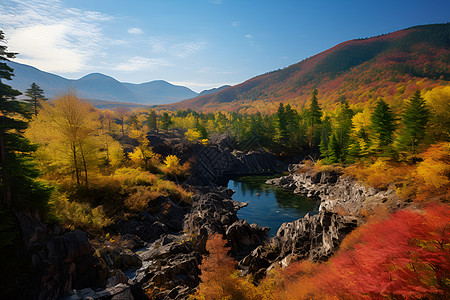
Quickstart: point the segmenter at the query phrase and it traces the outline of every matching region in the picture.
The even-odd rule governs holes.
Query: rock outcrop
[[[283,223],[275,236],[264,246],[257,247],[254,251],[239,262],[239,267],[245,274],[252,273],[257,281],[265,276],[266,271],[276,266],[288,266],[290,262],[305,259],[317,261],[325,260],[333,254],[337,249],[343,238],[350,232],[357,227],[359,218],[350,216],[341,216],[335,213],[322,210],[318,215],[310,216],[307,214],[304,218],[291,222]]]
[[[356,216],[364,214],[371,211],[377,206],[381,204],[385,207],[396,209],[404,207],[405,203],[395,195],[395,190],[391,189],[382,190],[367,186],[348,176],[343,176],[336,171],[310,172],[299,173],[295,172],[298,167],[291,167],[292,174],[280,178],[270,179],[266,183],[276,185],[280,187],[293,190],[294,193],[301,194],[321,201],[321,208],[329,211]]]
[[[161,196],[149,203],[150,210],[141,212],[129,219],[120,221],[109,228],[109,229],[117,234],[126,235],[133,235],[138,237],[145,242],[150,242],[160,238],[162,234],[180,232],[183,228],[183,220],[185,215],[189,208],[187,207],[183,207],[171,201],[170,197],[163,197]]]
[[[65,234],[59,238],[50,239],[39,251],[33,254],[32,259],[33,266],[37,271],[34,277],[35,281],[36,287],[25,291],[27,298],[44,299],[55,299],[64,294],[75,289],[79,289],[91,286],[96,286],[108,277],[108,273],[105,267],[94,255],[94,250],[89,242],[86,234],[80,230],[76,230]]]
[[[250,225],[245,221],[238,219],[236,214],[239,209],[247,205],[247,204],[230,199],[233,193],[230,189],[218,187],[206,192],[208,188],[204,188],[202,194],[194,197],[192,208],[185,221],[185,231],[197,240],[197,245],[202,252],[207,241],[206,240],[210,234],[219,233],[229,240],[231,246],[231,250],[234,256],[238,257],[247,255],[250,251],[258,246],[263,244],[267,237],[269,228],[262,228],[255,224]]]
[[[233,255],[237,258],[242,258],[264,243],[267,238],[268,228],[262,228],[254,224],[250,224],[237,218],[236,213],[245,204],[231,199],[232,191],[226,188],[214,188],[200,187],[200,195],[194,196],[191,211],[185,216],[183,234],[165,235],[150,245],[147,250],[139,254],[144,266],[138,270],[133,282],[141,287],[156,299],[185,299],[199,283],[199,266],[202,260],[202,256],[206,254],[205,248],[206,240],[210,234],[221,233],[230,243]]]
[[[193,156],[195,162],[192,170],[192,174],[187,183],[191,185],[211,185],[224,183],[229,176],[242,175],[256,175],[281,173],[286,169],[286,165],[282,162],[274,155],[262,150],[245,152],[233,150],[229,148],[223,148],[216,146],[206,146]]]

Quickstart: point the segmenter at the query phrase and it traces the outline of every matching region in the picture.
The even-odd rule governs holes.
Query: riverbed
[[[277,177],[275,176],[249,176],[245,177],[240,177],[229,180],[228,187],[236,192],[232,197],[235,200],[248,203],[248,206],[243,208],[238,211],[237,215],[240,219],[244,219],[250,223],[255,223],[261,226],[270,228],[269,237],[275,236],[279,227],[285,222],[290,222],[303,217],[308,213],[311,215],[318,213],[319,205],[315,200],[295,194],[291,191],[279,188],[272,185],[264,184],[267,179]]]

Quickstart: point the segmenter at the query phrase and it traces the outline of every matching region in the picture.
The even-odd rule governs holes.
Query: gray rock
[[[251,253],[239,262],[239,267],[245,274],[252,273],[256,281],[260,280],[265,274],[266,270],[272,266],[286,264],[293,260],[308,259],[316,261],[320,261],[325,260],[329,257],[337,250],[340,243],[347,234],[357,227],[359,219],[355,217],[345,216],[340,216],[334,213],[322,211],[318,215],[310,216],[307,214],[304,218],[291,222],[283,223],[279,229],[276,236],[270,240],[267,245],[258,247]]]

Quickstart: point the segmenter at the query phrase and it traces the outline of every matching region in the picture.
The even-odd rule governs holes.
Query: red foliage
[[[450,207],[441,205],[435,205],[427,208],[423,213],[410,210],[406,210],[395,213],[390,219],[368,225],[360,229],[360,238],[353,248],[340,252],[333,260],[330,268],[333,274],[324,286],[326,293],[359,298],[383,299],[387,297],[401,299],[427,298],[433,296],[449,296],[450,262]]]

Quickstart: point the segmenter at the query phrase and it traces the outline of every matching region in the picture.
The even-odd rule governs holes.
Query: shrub
[[[79,203],[75,201],[70,201],[65,194],[56,191],[52,193],[49,203],[50,207],[50,213],[53,219],[57,220],[65,227],[71,229],[78,228],[97,233],[104,227],[111,224],[111,220],[105,216],[102,206],[98,206],[93,208],[87,203]]]

